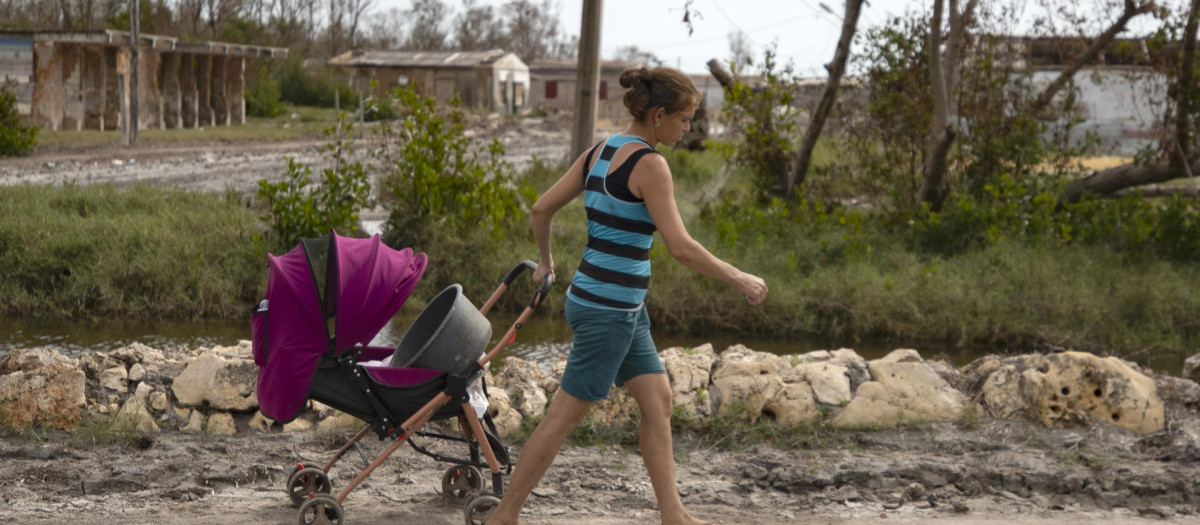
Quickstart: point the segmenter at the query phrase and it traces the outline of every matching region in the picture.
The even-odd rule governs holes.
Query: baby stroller
[[[266,297],[254,310],[252,318],[253,355],[258,369],[257,394],[262,414],[278,422],[293,421],[310,398],[353,416],[367,424],[324,465],[299,462],[289,476],[286,489],[293,504],[299,508],[299,524],[343,524],[346,496],[406,442],[423,454],[452,465],[442,479],[443,494],[466,503],[464,513],[467,524],[483,523],[504,494],[503,475],[511,472],[512,464],[486,411],[486,393],[482,385],[483,367],[516,338],[516,333],[547,294],[554,281],[549,275],[502,339],[484,354],[492,332],[485,314],[522,271],[537,269],[530,260],[515,265],[479,311],[463,295],[457,283],[440,292],[416,319],[395,349],[368,344],[402,306],[425,271],[427,256],[407,248],[398,252],[382,244],[378,234],[370,239],[354,239],[333,234],[306,240],[282,256],[270,255]],[[359,442],[371,432],[394,441],[334,497],[329,472],[341,458],[354,449],[368,463]],[[414,441],[418,437],[466,443],[469,457],[457,458],[434,453]],[[457,418],[462,437],[422,431],[428,421]],[[491,491],[486,491],[482,467],[491,472]]]

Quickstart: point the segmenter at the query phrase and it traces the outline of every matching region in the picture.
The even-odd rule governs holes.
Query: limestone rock
[[[534,386],[527,385],[523,386],[514,386],[509,391],[511,400],[515,401],[515,408],[525,417],[537,417],[543,415],[548,405],[548,399],[543,389],[539,386]]]
[[[793,367],[802,373],[811,386],[814,399],[821,403],[833,405],[842,405],[850,401],[852,397],[850,386],[849,369],[842,365],[829,361],[802,363]]]
[[[733,410],[742,410],[747,419],[754,420],[761,416],[781,421],[796,422],[811,419],[818,414],[810,385],[799,372],[792,369],[789,360],[768,353],[755,351],[737,344],[720,355],[719,359],[713,367],[712,378],[713,410],[718,413]]]
[[[959,418],[967,404],[967,398],[922,361],[911,361],[911,354],[894,352],[888,357],[870,362],[869,368],[873,381],[862,384],[851,401],[832,423],[836,426],[892,425],[907,421],[953,420]]]
[[[116,417],[120,419],[132,422],[136,427],[138,431],[150,433],[158,433],[160,430],[154,419],[146,408],[146,404],[144,398],[135,395],[128,398],[118,411]]]
[[[225,412],[217,412],[208,416],[205,426],[205,430],[208,434],[215,435],[234,435],[236,432],[236,427],[232,415]]]
[[[252,360],[237,358],[225,359],[213,352],[207,352],[189,363],[186,368],[174,380],[172,388],[178,402],[184,406],[199,407],[207,402],[210,406],[219,410],[232,411],[246,411],[257,408],[256,388],[257,370]]]
[[[142,381],[145,377],[146,373],[145,367],[140,363],[136,363],[130,367],[128,374],[128,381],[138,382]]]
[[[609,391],[608,398],[594,403],[588,415],[602,425],[610,427],[621,427],[632,423],[633,417],[639,410],[635,399],[631,396],[625,388],[614,388]]]
[[[1200,382],[1200,352],[1185,359],[1182,371],[1182,377],[1193,381]]]
[[[50,359],[51,364],[28,370],[22,370],[0,375],[0,420],[12,427],[20,427],[35,421],[47,427],[65,429],[73,427],[86,414],[87,404],[85,394],[86,378],[84,373],[64,360]],[[32,362],[42,363],[40,356],[24,362],[20,367],[31,366]],[[14,352],[10,352],[10,363]]]
[[[983,404],[993,416],[1008,418],[1027,416],[1049,427],[1071,427],[1095,421],[1105,422],[1136,432],[1145,434],[1160,431],[1165,425],[1164,406],[1153,380],[1115,357],[1102,358],[1085,352],[1065,352],[1046,355],[1035,354],[1005,360],[988,375],[981,390]]]
[[[36,348],[32,349],[15,349],[0,357],[0,376],[19,371],[31,372],[46,367],[57,365],[71,365],[71,361],[56,350],[48,348]]]
[[[284,425],[283,430],[285,432],[303,432],[313,427],[312,423],[303,419],[296,419]]]
[[[165,392],[160,391],[156,391],[149,395],[149,408],[150,408],[156,411],[166,411],[170,406],[169,400]]]
[[[248,426],[253,429],[263,432],[268,432],[275,423],[274,421],[264,416],[261,411],[257,411],[249,421]]]
[[[677,347],[664,350],[660,357],[667,372],[672,392],[673,406],[682,408],[684,415],[690,420],[692,429],[702,429],[712,415],[712,400],[709,392],[712,366],[718,359],[710,343],[687,350]]]
[[[521,429],[523,418],[520,412],[514,408],[506,391],[500,388],[489,389],[489,414],[496,425],[498,435],[503,438],[511,436]]]
[[[127,386],[128,382],[127,375],[127,371],[123,364],[100,371],[100,382],[103,387],[112,390],[122,393],[127,392]]]
[[[204,431],[205,427],[205,415],[198,410],[192,410],[188,419],[188,423],[184,426],[180,428],[180,431],[191,433],[199,433]]]
[[[328,417],[318,422],[317,427],[318,431],[330,432],[357,428],[359,424],[359,420],[349,414],[339,413],[333,416]]]

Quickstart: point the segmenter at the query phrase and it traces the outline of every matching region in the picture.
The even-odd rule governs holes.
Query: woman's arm
[[[633,170],[629,183],[631,192],[645,201],[647,208],[671,256],[693,271],[731,284],[753,304],[759,304],[765,299],[768,289],[763,279],[740,270],[713,255],[687,232],[677,207],[674,195],[673,179],[665,159],[660,156],[652,155],[642,159]]]
[[[551,249],[551,225],[554,215],[572,200],[584,191],[584,171],[585,155],[581,155],[560,179],[550,188],[540,196],[531,209],[531,220],[534,237],[539,250],[539,263],[533,277],[536,282],[541,282],[547,274],[553,274],[554,266]]]

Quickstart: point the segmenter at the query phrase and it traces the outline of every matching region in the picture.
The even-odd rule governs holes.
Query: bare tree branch
[[[814,109],[804,135],[794,164],[784,183],[784,196],[790,198],[796,185],[802,184],[806,177],[814,148],[829,114],[835,102],[857,24],[863,0],[847,0],[841,33],[832,63],[826,66],[829,76],[820,101]]]

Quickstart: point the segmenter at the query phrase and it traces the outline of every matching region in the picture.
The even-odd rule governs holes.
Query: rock
[[[888,358],[872,361],[869,366],[873,381],[862,384],[851,401],[832,423],[836,426],[848,427],[879,425],[892,425],[907,421],[955,420],[961,416],[967,401],[965,396],[923,362],[910,362],[907,351],[901,354],[894,352]]]
[[[1084,352],[1065,352],[1047,355],[1036,354],[1006,359],[999,366],[987,368],[979,367],[974,373],[991,372],[982,383],[981,394],[983,404],[992,416],[1006,418],[1030,417],[1049,427],[1068,427],[1084,425],[1094,421],[1101,421],[1143,434],[1159,431],[1165,426],[1164,405],[1153,380],[1117,358],[1103,358]]]
[[[186,425],[180,428],[181,432],[198,433],[203,432],[205,428],[205,415],[198,410],[193,410],[191,412]]]
[[[802,363],[794,367],[803,374],[812,388],[813,396],[817,402],[833,405],[842,405],[850,401],[852,397],[850,386],[849,370],[845,366],[835,363],[826,361],[825,362]]]
[[[878,361],[886,363],[920,363],[924,361],[916,350],[912,349],[895,349],[886,356],[878,360]]]
[[[703,428],[712,415],[712,400],[709,392],[712,366],[718,359],[710,343],[692,349],[670,348],[661,353],[662,362],[667,372],[672,391],[673,405],[682,408],[684,414],[691,422],[690,427],[695,430]]]
[[[324,419],[317,423],[317,431],[329,432],[347,429],[353,429],[358,426],[359,420],[348,414],[342,413]]]
[[[237,358],[225,359],[213,352],[209,352],[191,361],[183,371],[173,380],[172,389],[179,404],[192,407],[201,407],[205,403],[218,410],[231,411],[246,411],[257,408],[256,386],[257,378],[257,369],[252,360]]]
[[[136,363],[130,367],[128,375],[128,381],[140,382],[145,378],[146,370],[144,366],[140,363]]]
[[[615,428],[631,424],[634,416],[639,410],[635,399],[631,396],[626,388],[612,388],[609,392],[608,398],[594,403],[588,415],[602,425]]]
[[[156,391],[149,395],[149,408],[150,408],[156,411],[166,411],[170,406],[169,400],[165,392],[160,391]]]
[[[538,417],[544,414],[548,404],[548,400],[544,390],[539,386],[527,386],[523,387],[514,387],[509,390],[511,400],[516,400],[516,409],[525,417]]]
[[[500,437],[504,438],[509,437],[516,433],[521,427],[523,419],[521,414],[517,409],[513,407],[510,399],[506,391],[500,388],[490,389],[489,406],[489,413],[497,427],[497,432]]]
[[[126,368],[122,365],[108,368],[100,372],[100,382],[103,387],[112,390],[122,393],[127,392],[128,377]]]
[[[756,420],[762,413],[767,401],[774,397],[782,387],[782,382],[778,377],[780,359],[772,354],[754,351],[738,344],[723,353],[713,367],[712,380],[713,411],[717,413],[733,410],[743,410],[747,420]]]
[[[160,430],[154,419],[148,411],[144,399],[136,395],[128,398],[117,412],[116,417],[118,419],[131,422],[135,426],[138,431],[148,433],[158,433]]]
[[[64,429],[72,428],[81,420],[87,409],[85,390],[87,382],[85,374],[67,361],[50,357],[47,365],[27,370],[20,370],[0,376],[0,419],[6,426],[18,428],[36,422],[46,427]],[[9,362],[12,368],[24,368],[45,362],[41,353],[28,357],[14,356],[16,351],[9,353]]]
[[[225,412],[216,412],[208,416],[204,430],[211,435],[232,435],[236,434],[236,426],[232,415]]]
[[[283,430],[285,432],[301,432],[312,428],[313,424],[307,420],[301,419],[296,419],[284,425]]]
[[[818,407],[813,395],[813,388],[806,382],[797,382],[793,383],[785,383],[776,391],[774,395],[763,404],[762,413],[780,423],[793,424],[811,421],[817,418],[819,414]]]
[[[4,356],[0,358],[0,376],[19,371],[31,372],[39,369],[56,365],[72,365],[71,361],[56,350],[47,348],[36,348],[32,349],[15,349],[10,351]]]
[[[268,432],[275,423],[276,422],[264,416],[261,411],[257,411],[249,421],[248,426],[253,429],[263,432]]]
[[[1182,377],[1196,382],[1200,382],[1200,352],[1185,359],[1182,370]]]

